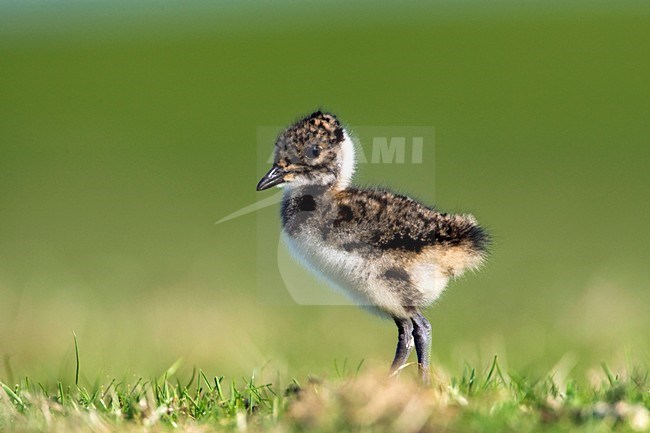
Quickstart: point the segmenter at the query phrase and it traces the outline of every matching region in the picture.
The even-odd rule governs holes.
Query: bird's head
[[[299,186],[322,186],[343,189],[347,187],[354,172],[354,144],[335,116],[331,114],[318,111],[298,121],[280,134],[275,144],[274,160],[273,167],[260,181],[257,186],[258,191],[264,190],[274,186],[283,184],[288,187]]]

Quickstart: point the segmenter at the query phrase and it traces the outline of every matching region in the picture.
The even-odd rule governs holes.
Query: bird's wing
[[[412,199],[382,190],[347,190],[337,195],[336,206],[331,213],[331,235],[339,240],[346,248],[369,248],[375,250],[404,250],[417,252],[436,241],[436,220],[443,215]]]
[[[465,243],[471,248],[481,252],[485,251],[489,240],[487,233],[479,226],[471,215],[452,215],[439,212],[413,199],[384,190],[347,190],[338,194],[335,201],[336,207],[331,212],[331,236],[345,247],[352,248],[363,248],[379,251],[397,250],[419,252],[424,248],[438,244],[451,246]]]

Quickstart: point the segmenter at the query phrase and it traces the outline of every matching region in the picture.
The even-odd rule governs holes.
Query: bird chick
[[[282,236],[295,257],[308,268],[348,295],[362,307],[394,320],[398,329],[398,342],[391,370],[396,371],[406,362],[414,346],[416,350],[420,375],[425,382],[429,381],[431,337],[431,325],[421,312],[440,296],[450,279],[459,276],[469,269],[476,269],[484,262],[490,240],[488,235],[471,215],[455,215],[443,213],[407,197],[382,189],[360,189],[350,185],[355,168],[354,142],[334,115],[318,111],[298,121],[281,133],[276,142],[273,166],[257,185],[258,192],[274,186],[284,187],[281,211]]]

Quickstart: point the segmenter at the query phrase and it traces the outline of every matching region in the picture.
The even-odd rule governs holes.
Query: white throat
[[[346,131],[344,131],[344,140],[341,146],[341,151],[338,156],[339,172],[339,177],[337,183],[337,188],[344,189],[348,187],[351,181],[355,171],[355,150],[354,143]]]

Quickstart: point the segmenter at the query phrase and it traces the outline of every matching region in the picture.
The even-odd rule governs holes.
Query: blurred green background
[[[181,357],[185,371],[197,366],[214,373],[239,377],[265,365],[293,376],[333,372],[333,361],[388,366],[396,339],[394,325],[351,307],[294,305],[290,302],[270,302],[259,294],[283,287],[261,287],[267,269],[258,266],[265,247],[258,237],[259,226],[278,234],[277,205],[215,226],[215,221],[272,193],[254,192],[264,164],[255,137],[258,126],[285,125],[317,106],[333,110],[349,125],[433,126],[436,132],[435,187],[409,175],[387,177],[381,166],[361,166],[360,180],[395,186],[448,211],[472,211],[495,237],[492,258],[481,272],[456,282],[427,314],[434,326],[434,359],[439,365],[457,372],[465,362],[486,364],[496,352],[513,369],[549,369],[565,355],[584,370],[599,363],[647,363],[650,358],[650,251],[650,171],[650,8],[646,2],[496,2],[490,6],[478,1],[397,4],[368,2],[213,3],[209,2],[71,2],[3,1],[0,5],[0,334],[0,380],[11,381],[27,374],[41,381],[72,378],[74,371],[73,330],[79,338],[83,379],[129,373],[158,374]],[[269,243],[269,254],[276,254],[277,244]]]

